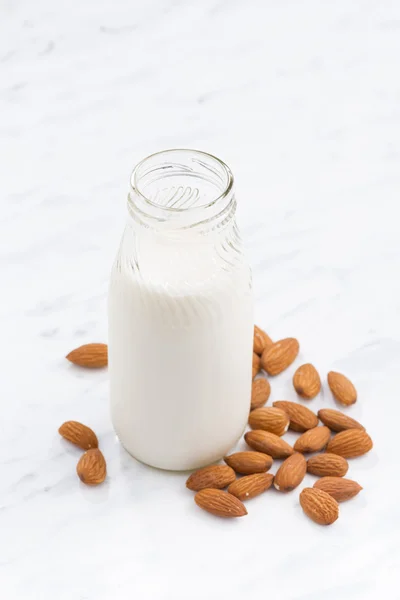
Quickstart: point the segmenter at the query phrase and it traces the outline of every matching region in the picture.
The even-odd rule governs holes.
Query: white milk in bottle
[[[128,203],[129,217],[112,273],[109,294],[109,358],[111,409],[114,428],[124,448],[140,461],[162,469],[185,470],[207,465],[221,458],[237,442],[245,427],[249,412],[252,374],[253,306],[250,269],[244,257],[235,218],[236,202],[234,196],[232,174],[225,164],[208,154],[189,150],[170,150],[153,155],[141,162],[133,172]]]

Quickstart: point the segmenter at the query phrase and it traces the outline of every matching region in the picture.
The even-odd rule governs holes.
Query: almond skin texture
[[[342,477],[347,473],[349,466],[346,459],[336,454],[330,453],[323,453],[310,457],[307,462],[307,472],[321,477],[330,476]]]
[[[347,458],[358,457],[370,451],[373,447],[373,443],[369,435],[365,431],[358,429],[349,429],[336,434],[330,441],[327,447],[327,451],[341,456]]]
[[[296,441],[294,445],[294,450],[297,452],[314,452],[322,450],[327,444],[330,438],[331,433],[329,428],[325,426],[316,427],[309,430],[302,434]]]
[[[99,449],[95,448],[96,449],[91,449],[85,452],[80,459],[77,465],[77,473],[82,482],[88,485],[97,485],[103,482],[106,477],[106,463],[103,455]]]
[[[331,496],[338,502],[342,502],[350,499],[357,495],[363,488],[356,482],[352,480],[339,477],[334,477],[328,476],[322,478],[315,482],[314,489],[323,490]]]
[[[240,500],[231,494],[217,489],[204,489],[198,492],[197,492],[194,498],[197,505],[204,510],[216,516],[229,518],[232,517],[239,517],[247,515],[247,510]]]
[[[261,360],[259,356],[255,353],[253,351],[252,368],[252,375],[253,379],[258,374],[261,369]]]
[[[66,357],[68,360],[78,366],[90,368],[99,368],[107,366],[108,362],[108,348],[106,344],[100,343],[94,343],[81,346],[69,353]]]
[[[268,380],[264,378],[259,378],[254,381],[252,385],[251,402],[251,410],[253,410],[261,407],[267,402],[270,395],[271,389],[270,385]]]
[[[337,502],[328,494],[322,490],[311,488],[304,488],[300,495],[300,503],[306,515],[315,522],[322,525],[329,525],[336,521],[339,515],[339,507]]]
[[[251,451],[244,451],[232,454],[228,456],[224,457],[224,461],[238,473],[246,475],[256,473],[261,473],[266,471],[272,466],[272,457],[264,453]]]
[[[284,461],[276,473],[274,480],[274,485],[277,490],[283,492],[289,492],[298,486],[302,481],[306,473],[307,465],[306,460],[303,455],[299,453],[295,453]]]
[[[293,377],[293,384],[296,391],[299,396],[305,399],[312,399],[321,391],[321,382],[319,374],[313,365],[308,363],[299,367],[296,371]]]
[[[285,411],[287,414],[290,420],[289,428],[294,431],[303,432],[313,428],[317,426],[319,421],[316,414],[306,407],[294,402],[284,401],[277,401],[272,404],[273,406]]]
[[[352,418],[346,415],[340,411],[332,409],[322,409],[318,411],[318,416],[321,421],[333,431],[338,432],[349,429],[359,429],[366,430],[359,422]]]
[[[254,429],[261,429],[275,434],[281,436],[289,429],[289,417],[284,411],[277,408],[268,407],[266,408],[259,408],[252,411],[249,416],[249,425]]]
[[[263,452],[275,459],[286,458],[294,453],[293,448],[284,440],[280,437],[272,433],[261,430],[254,430],[246,433],[244,437],[247,444],[255,450],[259,452]]]
[[[287,338],[274,343],[265,349],[261,358],[261,364],[263,369],[270,375],[276,375],[280,373],[293,363],[297,356],[299,351],[299,342],[294,338]]]
[[[199,491],[206,488],[222,489],[232,483],[236,478],[235,471],[230,467],[226,465],[212,465],[198,470],[191,474],[186,482],[186,487],[191,490],[195,491]]]
[[[228,492],[242,501],[253,498],[267,490],[271,487],[274,478],[272,474],[268,473],[257,473],[245,476],[232,483],[228,488]]]
[[[270,338],[263,330],[256,326],[254,326],[254,334],[253,351],[260,356],[261,356],[265,348],[273,344],[272,340]]]
[[[59,431],[60,435],[70,442],[85,450],[98,447],[98,440],[96,434],[88,427],[76,421],[68,421],[60,426]]]
[[[343,374],[332,371],[328,373],[328,383],[333,395],[337,401],[344,405],[348,406],[355,403],[357,399],[357,393],[355,388],[351,381],[346,377]]]

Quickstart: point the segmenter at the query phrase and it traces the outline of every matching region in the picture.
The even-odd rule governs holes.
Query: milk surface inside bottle
[[[251,390],[253,329],[253,303],[250,269],[244,257],[235,218],[236,203],[231,172],[220,160],[203,152],[188,150],[170,150],[153,155],[142,161],[133,171],[128,202],[128,221],[112,271],[109,293],[109,358],[111,413],[115,431],[126,450],[140,461],[162,469],[185,470],[207,465],[221,458],[237,442],[245,427],[249,411]]]

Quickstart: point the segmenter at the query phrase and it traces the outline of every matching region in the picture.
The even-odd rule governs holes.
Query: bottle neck
[[[134,169],[131,179],[131,188],[128,198],[128,209],[132,218],[142,226],[172,235],[186,231],[204,233],[212,230],[224,228],[234,221],[236,206],[233,185],[233,177],[229,168],[220,160],[206,153],[190,150],[170,150],[155,154],[145,159]]]

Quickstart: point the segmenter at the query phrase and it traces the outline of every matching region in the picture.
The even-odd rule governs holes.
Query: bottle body
[[[236,443],[245,428],[250,406],[253,332],[253,302],[250,270],[242,251],[233,211],[228,218],[211,227],[169,228],[145,227],[130,216],[112,272],[109,293],[109,355],[111,414],[114,427],[123,447],[138,460],[162,469],[181,470],[197,468],[218,460]]]

